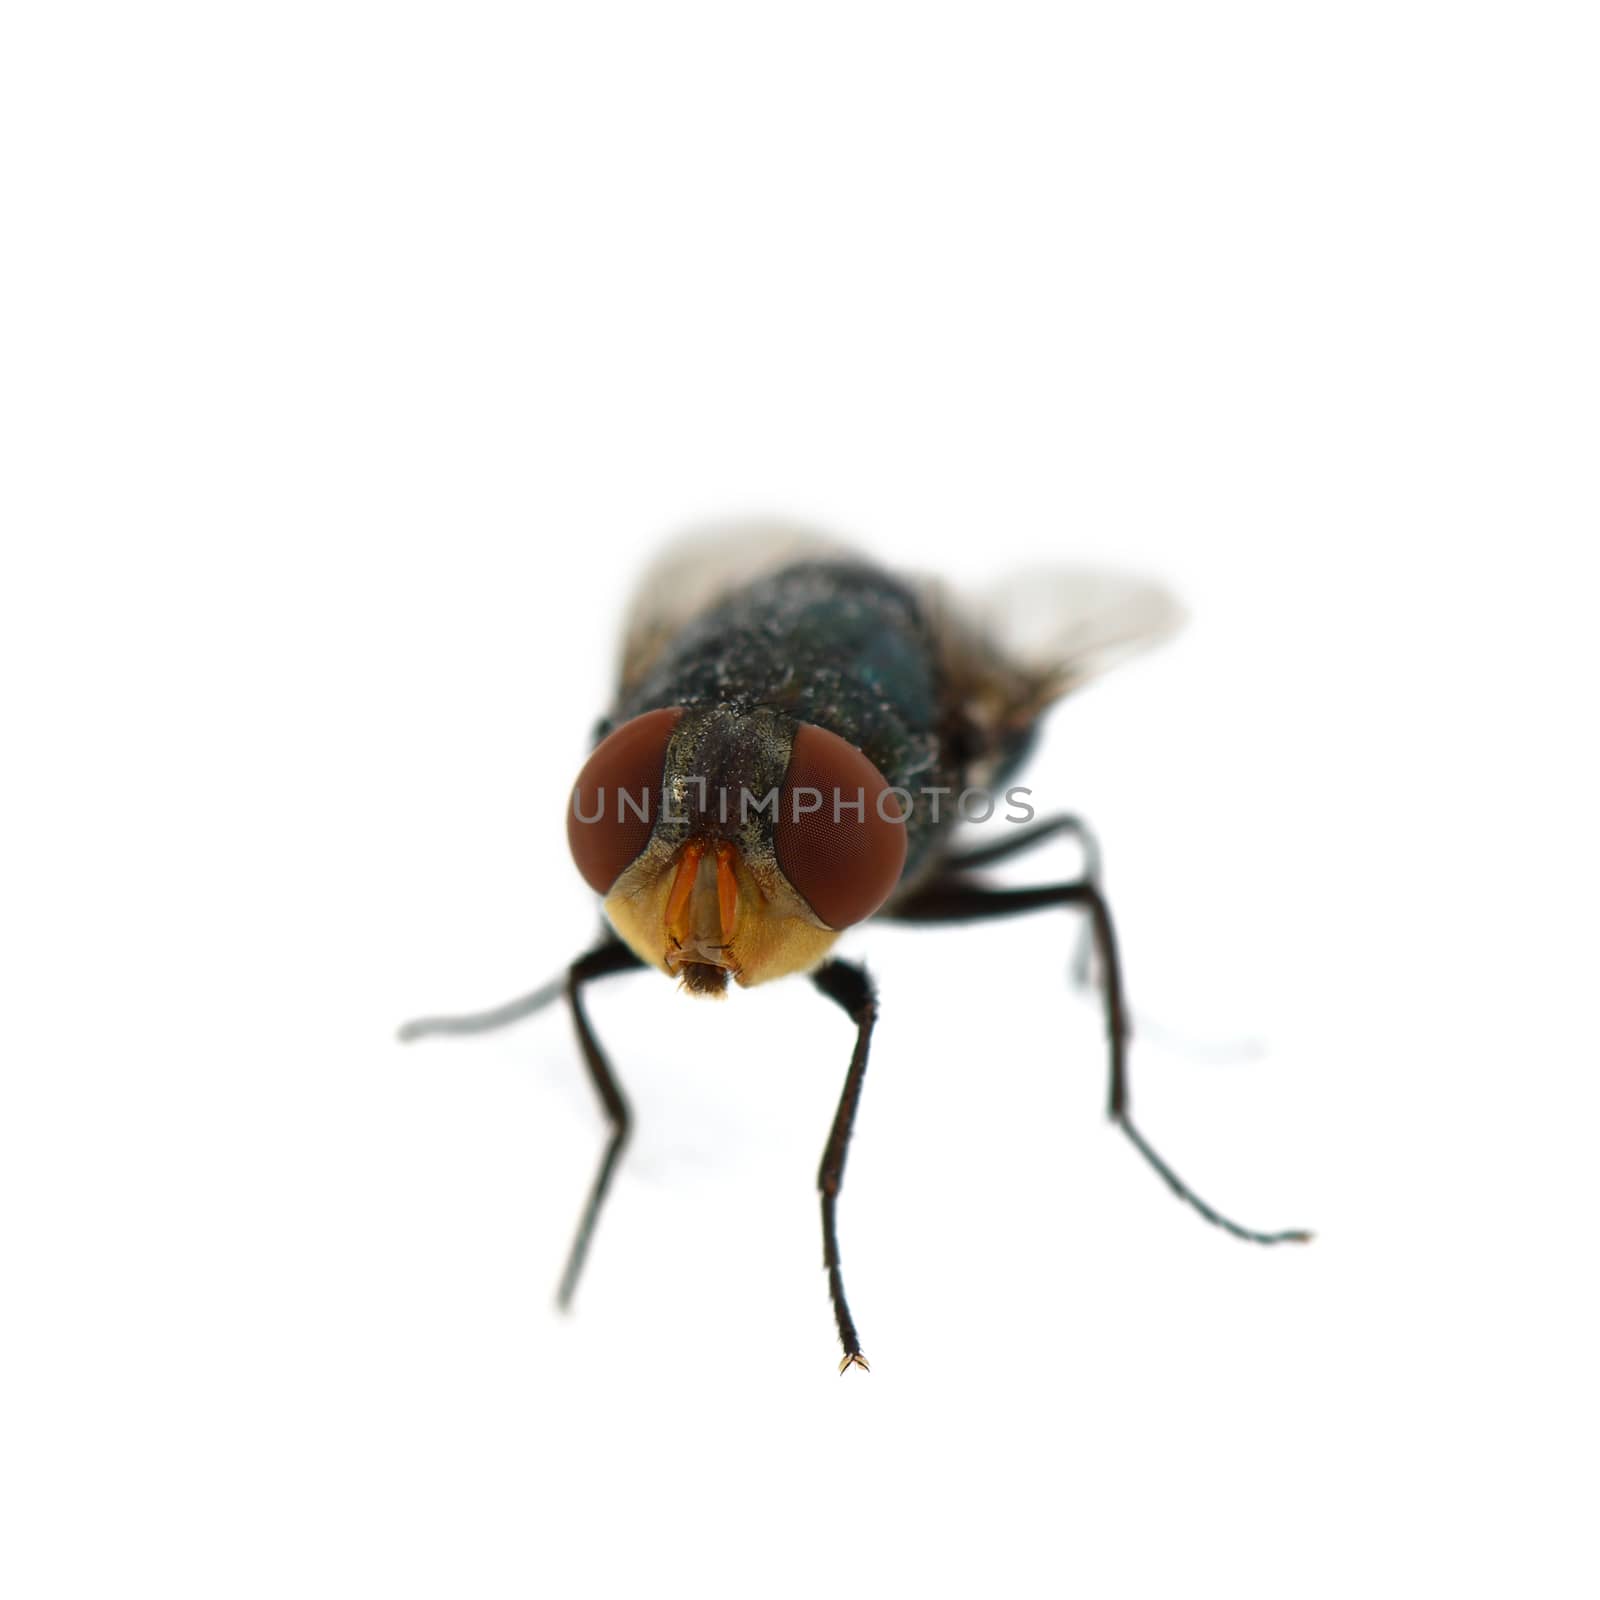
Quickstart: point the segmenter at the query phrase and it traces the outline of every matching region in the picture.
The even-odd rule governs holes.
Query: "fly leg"
[[[573,963],[568,972],[565,987],[568,1004],[584,1060],[611,1127],[611,1135],[601,1159],[561,1276],[557,1299],[562,1309],[569,1309],[586,1256],[597,1218],[630,1130],[631,1112],[588,1020],[580,992],[584,985],[596,979],[630,970],[642,964],[627,946],[616,940],[601,945]]]
[[[940,877],[894,908],[896,920],[930,923],[985,920],[1061,906],[1082,908],[1086,913],[1101,973],[1110,1058],[1108,1114],[1138,1151],[1177,1196],[1209,1222],[1240,1239],[1261,1244],[1309,1241],[1311,1234],[1301,1229],[1267,1232],[1246,1228],[1219,1212],[1188,1187],[1142,1135],[1131,1118],[1126,1058],[1129,1030],[1114,928],[1107,903],[1097,884],[1088,879],[1054,885],[1018,889],[992,888]]]
[[[1017,826],[1005,837],[994,843],[954,853],[948,859],[949,871],[963,871],[989,866],[1035,847],[1061,834],[1066,834],[1076,840],[1084,855],[1083,877],[1098,882],[1101,858],[1098,842],[1086,823],[1076,816],[1060,814],[1033,823]]]
[[[479,1033],[503,1027],[534,1013],[565,993],[583,1057],[611,1130],[563,1270],[557,1298],[563,1309],[570,1306],[599,1212],[630,1130],[630,1110],[589,1022],[580,991],[596,979],[628,971],[642,965],[632,951],[619,940],[609,939],[573,962],[565,974],[525,996],[485,1012],[458,1016],[422,1018],[402,1026],[398,1036],[404,1041],[438,1035]]]
[[[841,1375],[852,1365],[869,1370],[845,1296],[837,1237],[836,1210],[850,1137],[860,1096],[877,1009],[876,994],[863,968],[834,958],[811,974],[815,986],[843,1009],[856,1025],[857,1037],[844,1086],[818,1173],[824,1244],[824,1260],[838,1332],[844,1355],[838,1367]]]
[[[1104,891],[1103,855],[1096,836],[1080,818],[1062,813],[1032,824],[1015,826],[998,842],[970,850],[953,852],[947,859],[941,877],[988,867],[1061,835],[1070,836],[1079,848],[1082,863],[1079,877]],[[1136,1022],[1131,1012],[1124,1012],[1127,1035],[1138,1032],[1146,1038],[1163,1040],[1173,1049],[1196,1059],[1235,1060],[1257,1057],[1263,1053],[1259,1041],[1248,1039],[1217,1041],[1197,1040],[1157,1024],[1142,1012]],[[1072,980],[1079,990],[1089,989],[1094,982],[1093,957],[1095,942],[1092,922],[1086,919],[1079,933],[1071,969]],[[881,914],[892,919],[899,913],[892,910]]]
[[[1068,814],[1059,814],[1037,822],[1019,826],[1006,837],[994,843],[951,855],[947,864],[948,872],[962,872],[989,866],[1031,849],[1059,835],[1067,835],[1077,843],[1082,857],[1081,877],[1096,886],[1101,882],[1103,856],[1096,836],[1081,818]],[[1081,931],[1072,967],[1073,980],[1080,989],[1089,987],[1091,979],[1092,928],[1087,923]]]
[[[563,973],[526,995],[484,1012],[450,1016],[423,1017],[405,1023],[398,1029],[397,1038],[406,1044],[425,1037],[448,1035],[466,1035],[497,1030],[536,1013],[561,995],[568,981]]]

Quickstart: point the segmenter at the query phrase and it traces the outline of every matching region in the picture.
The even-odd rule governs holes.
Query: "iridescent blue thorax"
[[[863,563],[810,560],[779,570],[713,604],[683,629],[620,700],[600,729],[601,734],[646,711],[664,707],[766,709],[828,729],[863,751],[890,785],[918,798],[908,822],[906,882],[929,857],[950,823],[952,807],[947,799],[936,824],[921,795],[931,787],[960,788],[962,735],[943,699],[936,637],[917,597],[906,584]]]

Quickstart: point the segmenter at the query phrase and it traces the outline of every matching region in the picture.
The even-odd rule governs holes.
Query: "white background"
[[[1596,41],[1583,7],[1383,5],[1040,8],[308,6],[8,7],[0,58],[4,228],[5,1095],[0,1124],[1,1585],[8,1595],[1234,1595],[1594,1592],[1595,842]],[[1207,1197],[1260,1226],[1314,1225],[1309,1249],[1250,1249],[1185,1213],[1106,1124],[1100,1024],[1065,982],[1071,919],[850,938],[882,984],[883,1013],[840,1213],[848,1282],[873,1372],[837,1376],[812,1182],[850,1046],[848,1024],[798,981],[700,1006],[646,974],[597,989],[592,1007],[639,1117],[573,1318],[550,1297],[604,1130],[562,1014],[482,1040],[398,1047],[404,1015],[497,1002],[554,972],[592,937],[594,909],[565,854],[560,811],[606,691],[622,598],[656,541],[697,517],[751,510],[814,519],[899,562],[974,580],[1028,560],[1099,560],[1165,576],[1194,612],[1185,637],[1059,710],[1030,781],[1100,827],[1142,1037],[1132,1075],[1145,1130]],[[1065,846],[1014,875],[1069,873]]]

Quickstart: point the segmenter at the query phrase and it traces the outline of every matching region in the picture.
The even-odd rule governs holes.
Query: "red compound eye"
[[[907,852],[906,829],[899,816],[904,805],[866,755],[841,737],[818,726],[801,723],[795,735],[791,759],[781,791],[774,840],[778,862],[787,879],[828,927],[839,929],[863,920],[879,907],[898,884]]]
[[[682,713],[679,708],[647,712],[616,729],[595,748],[578,777],[569,802],[567,824],[570,851],[581,875],[595,892],[605,896],[622,872],[641,854],[650,839],[658,813],[665,755],[671,734]]]

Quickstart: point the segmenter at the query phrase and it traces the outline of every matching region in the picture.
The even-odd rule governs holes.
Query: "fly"
[[[626,625],[618,689],[570,795],[566,833],[576,868],[601,900],[609,934],[547,986],[486,1013],[414,1020],[400,1038],[483,1032],[515,1022],[564,995],[611,1131],[567,1258],[557,1298],[570,1306],[601,1208],[630,1130],[629,1106],[587,1016],[582,993],[597,980],[646,967],[675,978],[688,995],[707,996],[800,974],[851,1017],[857,1036],[819,1172],[825,1271],[843,1355],[839,1369],[868,1366],[845,1295],[837,1233],[837,1205],[877,1013],[876,991],[864,968],[831,953],[842,930],[874,917],[924,924],[983,921],[1067,906],[1084,914],[1109,1040],[1109,1116],[1174,1193],[1212,1224],[1250,1243],[1306,1242],[1305,1230],[1262,1232],[1240,1226],[1199,1198],[1145,1139],[1130,1118],[1127,1057],[1130,1028],[1111,912],[1099,884],[1099,850],[1081,821],[1061,814],[1009,828],[995,843],[959,848],[955,824],[984,804],[992,816],[1052,703],[1123,658],[1172,634],[1183,615],[1164,589],[1139,579],[1073,569],[1031,575],[989,596],[959,601],[938,583],[893,574],[818,536],[740,529],[675,545],[646,577]],[[1085,866],[1078,878],[1031,887],[1001,887],[986,879],[986,869],[1064,833],[1080,840]]]

